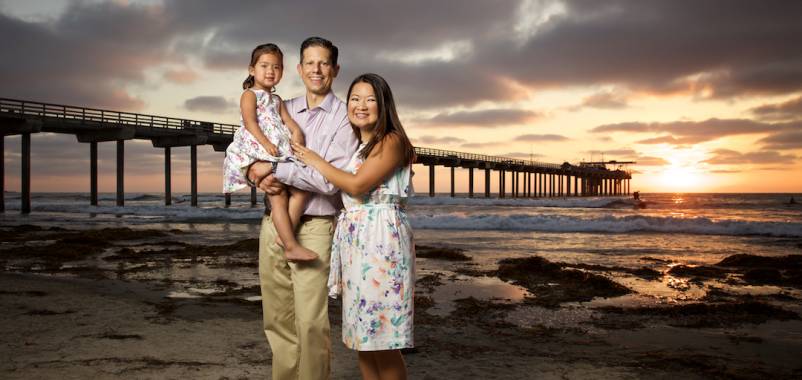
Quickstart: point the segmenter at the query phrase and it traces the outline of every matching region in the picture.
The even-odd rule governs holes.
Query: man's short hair
[[[338,56],[338,48],[330,41],[324,38],[315,36],[314,37],[310,37],[303,41],[301,45],[300,52],[300,59],[303,60],[303,52],[309,47],[315,46],[319,46],[325,48],[329,51],[330,55],[331,63],[333,66],[337,66]]]

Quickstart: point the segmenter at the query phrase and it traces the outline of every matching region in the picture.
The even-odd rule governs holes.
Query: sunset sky
[[[525,158],[554,163],[602,160],[635,160],[632,189],[647,192],[802,192],[802,1],[641,1],[285,1],[58,1],[0,0],[0,97],[58,103],[230,123],[238,122],[238,101],[251,49],[259,43],[274,42],[285,51],[285,73],[277,92],[285,98],[303,95],[303,87],[295,70],[300,42],[312,35],[324,36],[339,46],[341,71],[333,87],[342,99],[352,78],[365,71],[384,75],[394,91],[402,121],[416,146]],[[37,134],[33,136],[32,191],[89,191],[89,147],[70,135]],[[126,192],[163,191],[163,152],[144,140],[126,141]],[[199,148],[200,192],[220,192],[223,154],[205,145]],[[6,190],[19,191],[19,136],[5,137]],[[100,191],[114,191],[115,143],[101,143],[100,148]],[[173,188],[176,193],[189,190],[189,148],[173,148]],[[419,192],[427,191],[428,171],[418,166],[415,183]],[[447,168],[437,171],[437,191],[448,191]],[[457,191],[467,191],[467,170],[459,169]],[[477,190],[483,188],[483,175],[476,175]]]

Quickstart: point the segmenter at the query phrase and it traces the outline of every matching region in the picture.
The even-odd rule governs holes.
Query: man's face
[[[331,89],[332,84],[338,73],[339,67],[332,65],[329,50],[320,46],[310,46],[304,50],[301,62],[297,67],[299,73],[308,92],[318,95],[326,95]]]

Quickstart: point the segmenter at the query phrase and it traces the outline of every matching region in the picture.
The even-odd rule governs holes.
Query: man
[[[263,216],[259,246],[259,275],[262,298],[264,330],[273,353],[272,369],[273,379],[279,380],[290,379],[328,379],[330,372],[330,329],[328,317],[327,282],[329,271],[329,262],[335,215],[341,207],[340,191],[329,183],[316,170],[293,163],[280,163],[256,162],[248,170],[248,178],[268,194],[279,192],[281,183],[314,193],[307,205],[296,237],[300,244],[318,254],[319,259],[309,262],[288,262],[276,241],[277,234],[269,215]],[[338,49],[330,41],[317,37],[310,37],[301,44],[301,62],[296,66],[306,88],[306,95],[285,101],[288,112],[304,132],[307,146],[337,167],[344,169],[359,145],[348,120],[346,103],[334,96],[331,86],[338,73]]]

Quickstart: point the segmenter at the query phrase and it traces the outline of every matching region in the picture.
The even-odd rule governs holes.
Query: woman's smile
[[[376,123],[378,119],[378,103],[373,89],[371,85],[367,83],[362,82],[354,85],[348,100],[348,112],[349,120],[353,126],[361,129],[366,128],[372,128]]]

